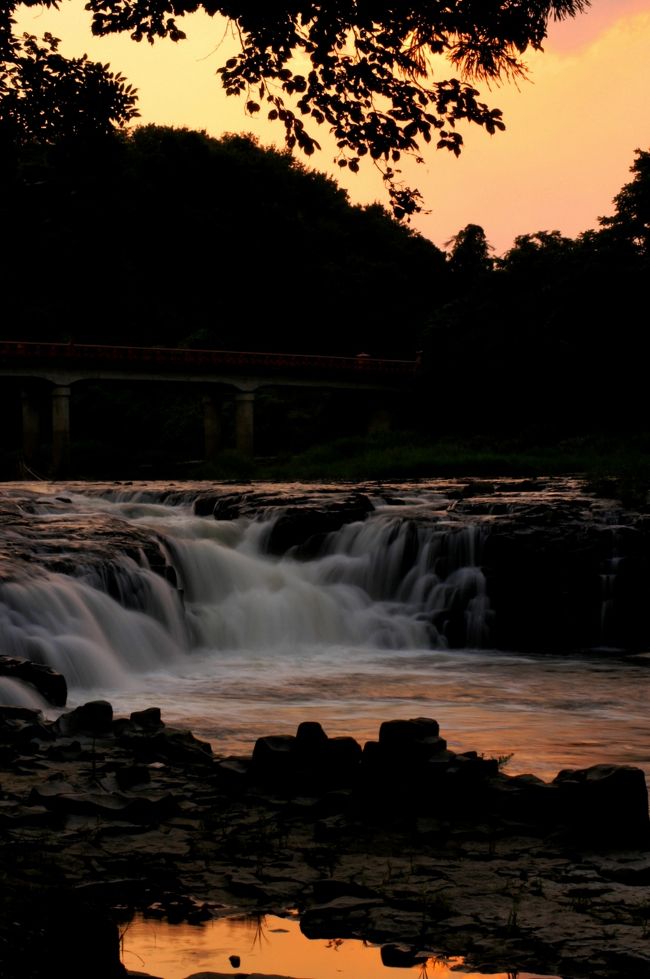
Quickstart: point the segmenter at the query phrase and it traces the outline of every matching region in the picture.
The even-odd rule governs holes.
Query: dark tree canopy
[[[650,152],[637,149],[635,161],[629,170],[634,176],[633,180],[625,184],[614,200],[616,210],[613,216],[600,218],[600,223],[604,236],[621,245],[627,245],[636,256],[646,259],[650,258]]]
[[[217,140],[195,131],[147,126],[122,135],[90,152],[82,144],[76,156],[70,146],[65,154],[46,147],[25,148],[0,200],[0,223],[13,234],[0,244],[0,288],[3,298],[0,333],[4,339],[73,339],[79,341],[343,354],[355,355],[359,351],[412,358],[419,347],[419,328],[446,278],[444,255],[433,244],[377,206],[355,208],[334,180],[304,167],[286,151],[265,150],[248,137],[234,135]]]
[[[453,273],[467,280],[473,279],[491,270],[493,263],[491,255],[492,247],[488,241],[484,230],[481,226],[470,223],[462,229],[445,244],[450,250],[448,258],[449,266]]]
[[[469,82],[456,78],[436,80],[430,57],[445,55],[464,77],[492,80],[525,71],[520,57],[528,48],[541,49],[550,19],[577,15],[589,5],[589,0],[421,0],[395,3],[382,0],[225,0],[87,0],[97,35],[127,30],[135,40],[169,37],[177,41],[185,36],[178,19],[199,9],[229,18],[239,37],[242,50],[218,69],[227,94],[244,95],[248,113],[265,112],[284,126],[286,144],[310,154],[319,146],[310,123],[326,125],[337,141],[339,165],[357,171],[362,158],[368,156],[382,169],[395,214],[400,217],[420,209],[420,192],[401,185],[397,165],[402,153],[418,154],[423,142],[460,153],[462,137],[455,127],[460,119],[476,123],[491,133],[504,128],[500,111],[479,100],[479,93]]]
[[[647,304],[648,260],[650,256],[650,151],[637,150],[631,179],[614,198],[614,214],[599,221],[599,229],[586,231],[573,240],[552,229],[520,235],[504,256],[493,260],[491,269],[465,275],[465,261],[455,268],[455,259],[482,255],[483,229],[469,224],[448,243],[447,267],[451,274],[444,301],[432,310],[423,344],[425,362],[434,378],[437,399],[452,404],[458,427],[512,430],[519,426],[557,436],[590,431],[647,431],[646,338],[642,313]],[[451,364],[462,366],[456,373],[439,368]]]

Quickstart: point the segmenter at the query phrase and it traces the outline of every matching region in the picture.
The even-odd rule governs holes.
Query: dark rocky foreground
[[[280,914],[297,907],[307,937],[358,937],[382,944],[387,963],[416,964],[426,954],[466,955],[469,966],[489,972],[525,969],[577,979],[650,975],[650,835],[644,774],[637,768],[606,766],[560,773],[551,784],[529,776],[508,777],[497,760],[450,752],[433,719],[396,720],[382,724],[378,740],[362,747],[350,738],[329,738],[317,723],[303,723],[294,736],[260,738],[251,758],[218,758],[190,733],[166,727],[155,707],[115,720],[110,704],[98,701],[65,713],[52,723],[26,708],[0,708],[0,974],[6,979],[34,979],[54,975],[116,979],[127,974],[119,961],[118,924],[140,909],[146,915],[199,924],[214,916],[243,911]]]

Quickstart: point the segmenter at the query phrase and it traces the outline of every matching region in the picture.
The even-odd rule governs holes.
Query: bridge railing
[[[275,372],[283,370],[291,372],[407,376],[419,372],[419,360],[398,360],[371,357],[365,354],[349,357],[300,354],[181,348],[116,346],[90,344],[8,341],[0,341],[0,363],[6,366],[50,363],[53,367],[67,364],[82,367],[151,368],[193,371],[200,373],[226,369],[238,371]]]

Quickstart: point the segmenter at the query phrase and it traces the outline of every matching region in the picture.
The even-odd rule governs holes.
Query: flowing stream
[[[439,484],[393,487],[400,496],[398,505],[385,493],[370,494],[374,509],[368,519],[344,526],[324,539],[316,556],[270,555],[268,537],[283,505],[267,508],[262,515],[223,520],[194,515],[193,502],[206,485],[101,486],[90,484],[6,484],[0,490],[0,559],[0,653],[38,660],[64,672],[70,688],[69,706],[99,697],[110,700],[117,715],[159,705],[166,723],[186,727],[211,742],[217,754],[248,753],[260,734],[291,733],[303,719],[319,720],[330,735],[351,734],[362,742],[376,737],[380,721],[396,717],[435,716],[451,748],[511,757],[508,772],[530,771],[549,779],[561,769],[606,761],[639,765],[650,773],[650,719],[648,715],[648,664],[645,657],[623,658],[605,650],[581,656],[504,653],[489,647],[491,610],[478,557],[485,520],[453,520],[448,498]],[[16,681],[0,678],[0,701],[39,705],[34,691]],[[448,642],[450,613],[465,631],[461,648]],[[147,541],[160,556],[167,574],[152,566]],[[294,486],[283,488],[288,501],[302,489]]]

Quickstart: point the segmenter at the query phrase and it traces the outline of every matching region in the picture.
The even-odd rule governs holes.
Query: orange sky
[[[507,130],[492,137],[470,126],[465,132],[466,149],[458,160],[446,151],[426,150],[426,164],[404,166],[404,177],[422,190],[429,213],[417,216],[412,224],[440,246],[469,222],[481,224],[498,255],[508,248],[517,234],[556,229],[570,236],[596,225],[598,216],[612,212],[612,198],[628,179],[635,148],[650,148],[650,0],[593,0],[591,10],[574,21],[554,25],[544,53],[529,55],[530,80],[518,86],[507,85],[482,93],[484,100],[503,109]],[[71,55],[84,53],[121,70],[139,90],[141,121],[201,128],[218,137],[222,132],[254,131],[264,143],[281,141],[281,133],[266,121],[245,116],[242,101],[224,96],[214,72],[234,43],[221,21],[197,14],[185,19],[188,41],[178,43],[137,44],[124,37],[92,39],[82,0],[63,1],[61,12],[24,9],[19,25],[37,35],[48,30],[63,40],[63,50]],[[386,201],[380,176],[370,167],[357,176],[343,173],[332,162],[332,151],[326,148],[309,163],[340,178],[354,202]]]

